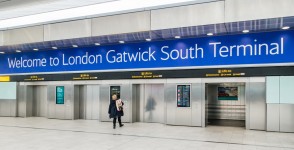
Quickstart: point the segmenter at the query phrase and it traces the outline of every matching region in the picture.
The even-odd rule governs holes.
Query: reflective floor
[[[210,126],[206,128],[197,127],[171,126],[153,123],[141,123],[125,124],[123,128],[112,129],[112,124],[109,122],[99,122],[96,120],[60,120],[41,118],[20,118],[0,117],[0,149],[3,150],[145,150],[203,150],[294,150],[294,133],[282,133],[259,131],[247,130],[237,127],[226,127]]]

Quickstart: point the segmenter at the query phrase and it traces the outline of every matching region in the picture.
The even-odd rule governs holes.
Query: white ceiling
[[[43,13],[72,8],[90,5],[106,2],[113,1],[118,1],[116,0],[0,0],[0,20],[17,17]]]

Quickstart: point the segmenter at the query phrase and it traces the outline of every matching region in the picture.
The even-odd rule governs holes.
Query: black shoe
[[[113,129],[117,128],[115,127],[117,126],[113,126]]]
[[[121,127],[125,125],[123,124],[118,125]]]

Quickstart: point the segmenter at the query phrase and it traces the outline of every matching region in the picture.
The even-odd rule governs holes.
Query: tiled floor
[[[216,150],[294,150],[294,133],[281,133],[260,131],[246,130],[242,128],[232,127],[222,127],[210,126],[206,128],[196,127],[174,126],[152,123],[141,123],[125,124],[123,128],[112,129],[112,124],[109,122],[99,122],[96,120],[60,120],[41,118],[20,118],[0,117],[0,150],[146,150]]]

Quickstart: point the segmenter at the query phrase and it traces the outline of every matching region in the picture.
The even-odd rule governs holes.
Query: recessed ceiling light
[[[281,28],[284,30],[286,30],[290,28],[289,26],[285,26]]]
[[[177,39],[181,38],[181,36],[175,36],[176,40]]]
[[[35,48],[32,50],[37,51],[40,49]]]
[[[126,43],[123,41],[119,41],[119,43],[124,44],[122,43]]]
[[[17,53],[22,52],[20,50],[16,50]]]
[[[77,48],[79,46],[77,45],[71,45],[75,48]]]
[[[57,49],[57,47],[52,47],[52,49]]]
[[[99,46],[101,44],[99,43],[95,43],[96,46]]]
[[[0,54],[5,54],[5,52],[0,52]]]
[[[208,36],[212,36],[214,34],[212,33],[207,33]]]
[[[151,39],[149,38],[147,38],[146,41],[151,41]]]
[[[242,32],[244,33],[248,33],[250,31],[248,30],[243,30]]]

